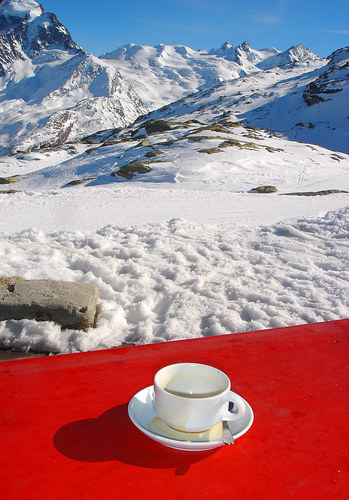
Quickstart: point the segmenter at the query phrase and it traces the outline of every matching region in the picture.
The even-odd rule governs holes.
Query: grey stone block
[[[12,319],[16,320],[25,319],[31,319],[39,321],[53,321],[65,328],[84,329],[95,326],[97,311],[98,290],[96,286],[88,284],[49,280],[23,280],[19,278],[0,279],[0,321]]]

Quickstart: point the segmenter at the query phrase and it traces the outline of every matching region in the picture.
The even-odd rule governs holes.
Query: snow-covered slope
[[[61,144],[67,140],[90,134],[103,128],[123,127],[131,122],[145,110],[140,98],[122,78],[118,71],[112,66],[87,53],[73,42],[67,29],[61,25],[54,14],[47,13],[33,0],[5,0],[0,7],[0,146],[9,150],[25,150],[45,144]]]
[[[311,143],[342,152],[349,152],[349,134],[347,105],[348,101],[349,85],[347,66],[349,62],[348,48],[343,48],[331,55],[325,66],[323,60],[316,59],[307,61],[306,65],[298,63],[290,66],[273,68],[224,82],[212,88],[193,94],[153,112],[143,119],[166,119],[173,118],[183,121],[196,119],[204,122],[213,123],[220,119],[235,121],[242,121],[247,125],[251,125],[266,129],[272,128],[272,133],[294,140]]]
[[[125,79],[136,89],[138,93],[151,109],[162,106],[200,89],[205,89],[224,81],[278,66],[288,66],[295,63],[306,66],[310,61],[319,61],[318,56],[300,44],[283,52],[273,48],[258,50],[252,49],[246,41],[234,48],[228,41],[217,50],[206,51],[202,50],[197,51],[182,45],[165,45],[161,44],[155,47],[128,44],[110,53],[102,55],[101,58],[106,60],[118,68]]]
[[[1,187],[0,200],[0,276],[21,276],[28,279],[61,279],[95,284],[99,290],[101,310],[96,327],[86,332],[62,330],[59,325],[28,320],[0,322],[0,348],[62,352],[70,352],[113,347],[127,341],[139,344],[263,329],[347,317],[349,312],[348,237],[349,161],[348,155],[268,135],[266,131],[247,128],[225,119],[210,124],[196,121],[181,122],[174,119],[166,122],[142,121],[121,132],[105,131],[83,141],[6,158],[0,165],[0,175],[6,175],[12,183]],[[275,185],[279,191],[267,194],[252,192],[259,185]],[[335,189],[348,192],[328,194]],[[323,196],[310,195],[322,190]]]
[[[10,158],[0,166],[0,176],[18,175],[15,190],[43,191],[64,188],[68,189],[80,182],[87,194],[88,188],[127,183],[134,183],[163,185],[171,189],[179,188],[192,190],[219,191],[234,193],[246,193],[260,185],[275,185],[280,193],[304,191],[315,191],[332,189],[349,190],[349,156],[318,147],[290,141],[270,135],[268,131],[251,127],[243,127],[241,123],[218,116],[214,123],[212,114],[209,121],[198,120],[199,112],[190,114],[197,117],[186,121],[173,117],[166,120],[140,120],[122,132],[104,131],[74,144],[68,144],[61,148],[43,148],[37,152]]]

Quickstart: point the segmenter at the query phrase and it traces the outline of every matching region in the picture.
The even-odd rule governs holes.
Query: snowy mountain
[[[313,61],[319,61],[318,56],[300,44],[282,52],[274,48],[255,50],[246,41],[234,48],[228,41],[217,50],[213,49],[209,51],[200,50],[196,51],[183,45],[159,45],[155,47],[128,44],[100,57],[119,69],[122,75],[136,90],[143,100],[152,109],[160,107],[183,97],[200,89],[205,89],[227,80],[234,79],[253,73],[279,66],[284,67],[297,64],[305,67]]]
[[[236,192],[252,190],[255,185],[274,185],[283,192],[306,190],[349,189],[348,158],[332,151],[349,152],[346,110],[344,104],[348,91],[348,78],[346,74],[348,59],[347,48],[334,52],[327,64],[318,59],[255,72],[197,92],[140,117],[125,129],[106,129],[55,148],[42,145],[38,152],[25,155],[17,155],[7,160],[2,170],[2,176],[16,171],[16,190],[50,190],[80,184],[87,187],[134,182],[178,185],[190,189],[216,190]],[[315,143],[323,148],[314,148]]]
[[[271,48],[259,50],[252,49],[248,42],[244,41],[243,43],[235,47],[229,42],[224,43],[219,50],[213,49],[209,52],[223,58],[228,61],[233,61],[245,69],[246,73],[256,71],[256,68],[263,69],[269,69],[273,67],[283,67],[295,64],[307,63],[309,61],[320,59],[314,52],[300,44],[292,47],[283,52],[275,48]]]
[[[349,152],[349,136],[346,101],[348,103],[349,83],[347,68],[349,61],[348,47],[337,51],[326,60],[315,58],[305,62],[276,67],[265,70],[256,71],[243,77],[228,80],[206,90],[199,91],[155,111],[140,120],[163,120],[174,119],[182,121],[195,120],[207,123],[214,123],[222,119],[242,122],[246,125],[267,129],[272,128],[272,132],[289,139],[316,144],[336,151]],[[278,57],[285,61],[287,56],[283,53],[272,57]]]
[[[227,40],[219,49],[211,49],[210,54],[213,54],[225,59],[225,60],[234,62],[242,66],[250,65],[251,68],[253,68],[265,60],[269,60],[271,56],[272,57],[281,53],[281,51],[273,47],[268,49],[256,50],[250,47],[249,43],[245,41],[241,44],[235,47]]]
[[[125,127],[147,111],[171,105],[165,112],[166,116],[182,114],[183,98],[188,99],[185,104],[187,114],[200,107],[200,116],[204,109],[214,108],[214,117],[220,112],[233,114],[237,120],[267,128],[272,120],[274,129],[289,138],[316,143],[331,148],[346,151],[341,133],[345,126],[344,107],[338,106],[347,77],[341,77],[344,63],[320,59],[310,50],[299,44],[283,52],[273,48],[254,50],[246,41],[235,47],[228,41],[218,49],[196,51],[182,45],[160,45],[153,47],[129,44],[99,58],[88,54],[72,40],[68,30],[59,22],[54,14],[46,13],[35,0],[4,0],[0,5],[0,145],[2,154],[28,150],[50,145],[57,145],[90,135],[100,130]],[[329,88],[329,80],[338,82],[337,87]],[[321,120],[316,116],[322,103]],[[208,103],[206,91],[212,98]],[[190,96],[199,90],[205,92]],[[215,102],[216,93],[221,101]],[[325,67],[322,78],[321,67]]]
[[[10,73],[16,61],[25,61],[33,58],[38,55],[46,48],[54,44],[63,50],[71,50],[76,52],[83,51],[73,41],[65,27],[60,24],[54,14],[45,13],[43,7],[38,5],[36,1],[32,0],[5,0],[1,3],[0,18],[0,77]]]
[[[112,66],[87,53],[73,41],[67,29],[61,25],[54,14],[45,13],[35,0],[4,0],[0,6],[0,145],[8,151],[14,150],[27,150],[45,144],[60,144],[68,140],[90,134],[102,128],[123,127],[130,123],[146,109],[139,97],[123,79],[118,71]]]
[[[253,50],[246,42],[235,48],[228,42],[215,52],[195,51],[183,46],[142,47],[131,45],[119,49],[111,58],[97,59],[75,45],[66,29],[50,14],[45,14],[34,0],[6,1],[0,5],[1,72],[0,102],[1,110],[0,137],[3,145],[20,143],[25,151],[0,158],[0,277],[20,276],[26,279],[61,279],[93,284],[99,288],[100,310],[96,327],[86,331],[62,330],[58,324],[28,320],[0,322],[0,349],[72,352],[114,347],[126,342],[141,344],[348,318],[349,267],[348,232],[349,163],[346,100],[348,96],[348,48],[339,50],[323,61],[299,44],[283,53],[275,49]],[[142,116],[142,103],[117,70],[117,66],[151,106],[166,102],[166,106]]]
[[[331,95],[342,92],[343,103],[348,103],[348,83],[349,75],[348,71],[349,63],[349,46],[334,52],[330,55],[328,64],[318,78],[309,84],[305,89],[303,93],[303,97],[306,103],[310,106],[320,103],[331,101],[335,96]]]
[[[164,111],[159,110],[142,117],[123,131],[109,130],[102,131],[80,141],[53,148],[47,147],[25,155],[15,155],[0,167],[0,174],[15,183],[15,190],[47,192],[54,190],[71,190],[73,186],[81,186],[81,197],[88,196],[89,190],[131,184],[163,187],[169,189],[242,194],[246,194],[258,186],[275,186],[279,193],[306,192],[336,190],[349,191],[349,155],[335,153],[327,149],[286,139],[254,126],[245,126],[233,116],[226,112],[216,114],[217,108],[223,101],[221,92],[226,90],[228,82],[211,91],[200,93],[173,104]],[[192,101],[197,96],[198,102]]]

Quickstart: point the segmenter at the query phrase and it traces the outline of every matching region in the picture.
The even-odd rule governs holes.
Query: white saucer
[[[222,438],[212,440],[203,433],[204,437],[200,442],[194,441],[190,439],[191,437],[189,433],[183,433],[183,440],[179,440],[174,437],[179,431],[173,431],[169,428],[168,436],[166,436],[166,424],[161,421],[161,426],[158,431],[154,422],[159,420],[153,408],[154,386],[149,386],[136,394],[129,403],[128,408],[128,413],[131,420],[136,427],[143,433],[152,439],[168,447],[179,450],[190,451],[201,451],[210,450],[224,445]],[[247,402],[243,400],[246,406],[246,411],[241,418],[230,425],[233,432],[234,440],[246,433],[251,426],[254,418],[252,409]]]

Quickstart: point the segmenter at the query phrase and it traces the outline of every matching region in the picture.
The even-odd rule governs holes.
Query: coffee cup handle
[[[234,403],[234,412],[232,412],[228,410],[224,410],[224,411],[221,416],[221,421],[227,420],[228,421],[235,421],[239,419],[245,414],[246,410],[246,406],[244,401],[242,397],[237,394],[231,391],[230,390],[227,397],[227,401],[230,402]]]

